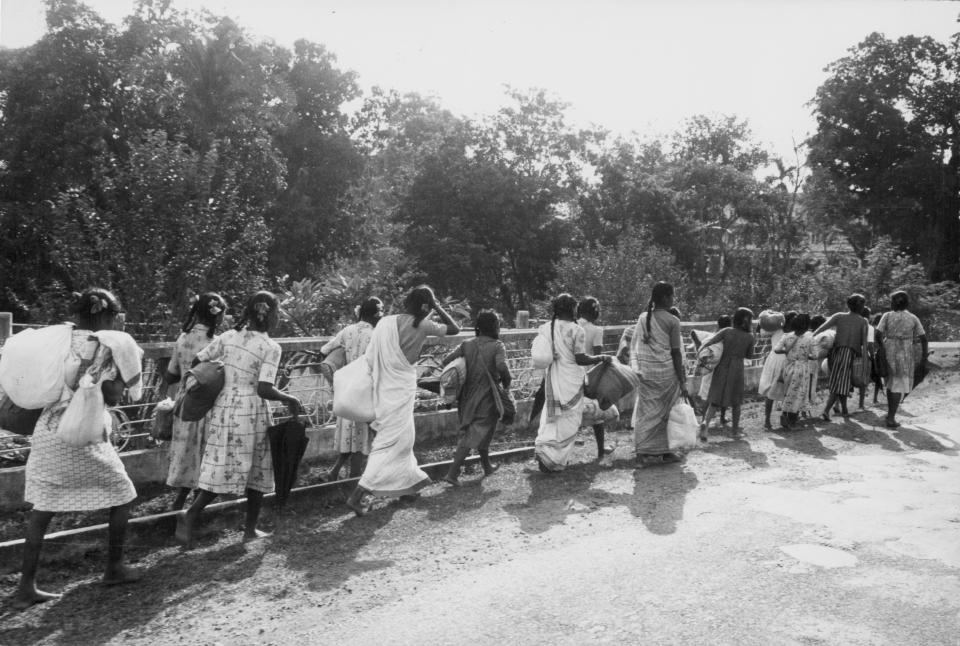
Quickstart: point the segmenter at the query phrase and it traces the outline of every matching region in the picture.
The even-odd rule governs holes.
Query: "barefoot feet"
[[[106,586],[113,586],[139,582],[143,578],[143,574],[141,570],[137,568],[133,568],[123,564],[108,565],[102,580],[102,584]]]
[[[27,590],[18,590],[12,599],[12,607],[19,611],[25,610],[33,605],[59,599],[62,595],[43,591],[38,589],[34,586],[30,586]]]

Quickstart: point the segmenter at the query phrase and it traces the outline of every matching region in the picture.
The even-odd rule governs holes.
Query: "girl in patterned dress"
[[[323,356],[329,355],[335,348],[343,348],[347,365],[365,353],[374,328],[383,315],[383,302],[378,298],[373,297],[366,300],[360,305],[358,316],[359,321],[344,328],[319,351]],[[370,454],[370,429],[367,423],[338,418],[334,438],[334,446],[339,455],[336,462],[327,476],[328,481],[338,480],[341,468],[349,461],[351,477],[358,477],[362,471],[365,456]]]
[[[194,299],[175,346],[173,356],[167,369],[166,380],[168,384],[178,383],[191,367],[197,354],[215,338],[215,331],[222,321],[226,307],[224,299],[216,293],[208,292]],[[173,511],[182,509],[190,491],[196,488],[205,444],[207,419],[185,422],[175,415],[169,450],[168,486],[178,488],[178,493],[172,507]]]
[[[889,367],[889,373],[886,380],[888,407],[886,426],[890,428],[898,428],[899,424],[896,420],[896,414],[903,398],[913,390],[917,359],[914,353],[915,344],[919,343],[921,347],[920,361],[925,363],[928,352],[928,341],[923,327],[919,319],[907,309],[909,305],[909,298],[906,292],[898,291],[891,295],[891,312],[884,313],[876,329],[882,334],[883,345]]]
[[[220,494],[246,495],[247,502],[243,541],[268,536],[256,528],[264,494],[274,491],[274,478],[267,429],[271,424],[271,414],[266,400],[282,401],[288,405],[291,416],[298,416],[303,408],[297,398],[276,390],[275,381],[281,356],[281,346],[267,334],[278,324],[279,303],[273,293],[262,291],[250,298],[236,328],[219,336],[198,354],[193,363],[218,360],[224,363],[224,386],[207,417],[207,439],[198,480],[199,493],[190,508],[178,515],[176,539],[188,548],[192,547],[194,525],[202,510]]]
[[[81,447],[68,446],[59,437],[58,426],[82,376],[89,373],[96,380],[104,379],[101,388],[107,405],[119,404],[125,385],[138,392],[141,373],[120,375],[110,349],[92,337],[93,333],[114,328],[116,316],[121,310],[120,303],[111,292],[99,288],[92,288],[76,296],[71,308],[75,322],[64,378],[66,387],[64,398],[43,410],[33,433],[31,451],[26,467],[25,500],[34,506],[29,516],[23,552],[21,576],[12,604],[20,610],[61,596],[40,590],[35,583],[40,552],[47,528],[55,512],[95,510],[109,507],[108,558],[103,581],[108,586],[138,581],[142,577],[139,571],[124,564],[123,553],[130,504],[136,497],[136,491],[115,448],[109,441],[105,430],[101,442]]]
[[[811,354],[816,355],[812,333],[809,329],[810,318],[807,313],[796,314],[792,322],[792,334],[783,336],[774,352],[785,357],[782,378],[783,388],[781,426],[791,431],[797,424],[800,412],[807,408],[809,397],[810,370],[811,364],[809,358]]]

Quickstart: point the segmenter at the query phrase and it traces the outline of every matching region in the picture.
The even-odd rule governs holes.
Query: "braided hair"
[[[669,283],[662,281],[655,284],[652,290],[646,311],[647,316],[646,321],[646,331],[643,339],[644,343],[649,343],[651,336],[651,320],[654,308],[663,306],[674,294],[674,287]]]
[[[216,329],[222,321],[226,308],[226,302],[218,293],[208,292],[199,296],[195,295],[191,301],[191,307],[181,328],[184,333],[190,332],[198,322],[208,328],[206,333],[208,337],[212,339]]]
[[[424,318],[429,314],[429,310],[435,302],[435,297],[431,288],[424,284],[414,288],[406,295],[404,302],[404,308],[406,312],[414,317],[414,322],[413,327],[417,328]],[[423,305],[427,305],[427,311],[424,311]]]
[[[98,287],[87,288],[83,293],[73,292],[70,310],[78,327],[89,330],[104,329],[110,327],[113,317],[122,312],[122,308],[117,297],[111,291]]]
[[[259,291],[249,299],[235,328],[238,332],[249,326],[256,331],[265,332],[269,331],[270,325],[270,315],[276,313],[279,309],[279,303],[275,295],[268,291]]]

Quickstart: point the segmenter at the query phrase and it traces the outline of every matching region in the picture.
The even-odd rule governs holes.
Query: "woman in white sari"
[[[376,433],[365,470],[356,488],[345,504],[359,516],[367,512],[361,501],[366,494],[390,497],[413,495],[433,481],[419,468],[413,450],[415,441],[414,410],[417,386],[416,362],[427,336],[457,335],[461,330],[450,316],[439,306],[431,289],[425,285],[412,290],[405,299],[405,313],[382,318],[374,329],[365,355],[372,374],[375,420],[370,426]],[[426,318],[434,311],[444,323],[437,323]]]
[[[552,340],[554,351],[554,360],[546,370],[545,385],[545,400],[535,445],[535,454],[540,470],[546,473],[563,470],[569,461],[582,418],[584,371],[582,367],[612,360],[612,355],[586,355],[584,329],[575,322],[577,302],[570,294],[561,294],[553,300],[553,320],[539,327],[539,333]]]

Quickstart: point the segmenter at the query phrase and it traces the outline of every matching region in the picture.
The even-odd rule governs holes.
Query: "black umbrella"
[[[266,430],[271,449],[276,491],[276,506],[281,509],[285,504],[290,491],[297,477],[298,466],[309,441],[305,433],[306,425],[298,418],[291,418],[279,424],[271,426]]]

